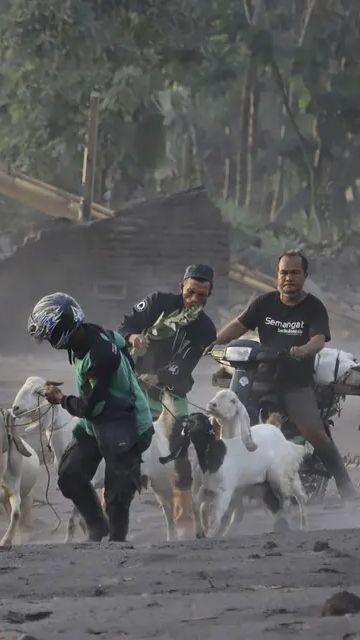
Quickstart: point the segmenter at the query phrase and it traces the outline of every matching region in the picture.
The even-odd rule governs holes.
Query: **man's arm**
[[[101,401],[105,403],[112,377],[120,364],[121,354],[118,348],[114,349],[114,344],[109,341],[104,340],[95,346],[90,352],[91,360],[91,366],[87,373],[89,384],[89,391],[80,397],[70,395],[62,397],[61,404],[71,415],[91,419],[95,408],[97,408],[97,416],[100,412],[98,406]]]
[[[298,347],[292,347],[290,354],[296,357],[301,357],[314,356],[322,350],[326,342],[330,341],[331,338],[329,324],[329,317],[326,308],[320,300],[315,300],[313,317],[311,321],[310,330],[310,339],[306,344]]]
[[[261,296],[252,301],[243,313],[239,317],[235,318],[217,333],[217,342],[220,344],[225,344],[237,338],[239,338],[249,330],[254,330],[257,328],[259,319],[259,308],[261,301]]]
[[[131,313],[125,316],[119,330],[125,339],[127,343],[134,347],[140,348],[144,346],[141,333],[153,325],[163,311],[161,304],[159,293],[154,293],[135,305]]]
[[[324,335],[318,334],[311,337],[309,341],[305,345],[299,346],[295,346],[290,349],[290,355],[301,358],[315,355],[322,350],[325,345],[326,340]]]
[[[223,328],[217,333],[216,340],[218,344],[225,344],[237,338],[239,338],[247,332],[248,328],[237,318],[236,318],[231,321]]]

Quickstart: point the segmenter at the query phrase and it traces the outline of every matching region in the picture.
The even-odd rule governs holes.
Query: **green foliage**
[[[221,211],[224,220],[235,230],[235,234],[231,234],[234,252],[247,245],[252,245],[260,248],[262,254],[269,262],[273,261],[284,251],[291,247],[289,243],[285,238],[279,238],[275,236],[272,230],[263,228],[261,215],[250,212],[243,208],[237,207],[235,203],[230,201],[224,202],[219,200],[217,203]]]
[[[193,186],[202,180],[217,200],[226,192],[230,202],[246,202],[246,209],[226,203],[227,216],[246,231],[274,219],[285,206],[292,225],[294,216],[306,215],[308,236],[315,227],[323,238],[345,234],[347,216],[354,217],[355,205],[350,215],[342,194],[360,178],[359,146],[360,116],[358,89],[360,77],[360,8],[358,0],[301,1],[175,0],[63,0],[0,0],[0,159],[35,176],[79,193],[90,92],[97,89],[101,95],[96,197],[117,206],[133,197]],[[297,196],[304,188],[312,191],[311,209],[286,207],[286,202],[300,202]]]
[[[0,156],[25,170],[66,188],[79,189],[83,149],[88,113],[89,94],[95,89],[102,94],[101,115],[100,162],[110,169],[115,161],[119,165],[134,153],[136,162],[136,128],[144,128],[155,108],[150,101],[161,75],[157,68],[158,58],[152,47],[139,48],[136,41],[137,29],[136,17],[120,8],[116,2],[71,0],[59,4],[55,1],[15,0],[10,6],[0,25],[2,69],[0,80],[2,88],[2,116],[0,120]]]
[[[0,234],[10,234],[15,235],[18,233],[25,235],[33,230],[34,224],[41,223],[48,220],[47,216],[33,211],[7,198],[0,196]]]

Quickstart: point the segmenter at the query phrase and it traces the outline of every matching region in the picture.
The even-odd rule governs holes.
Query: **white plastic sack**
[[[323,385],[329,384],[333,382],[346,382],[349,384],[360,384],[360,372],[351,370],[359,366],[359,362],[354,358],[353,354],[339,350],[324,347],[320,353],[316,355],[315,362],[315,368],[314,377],[316,384]],[[336,372],[336,366],[337,358],[339,358],[337,376],[335,376]]]

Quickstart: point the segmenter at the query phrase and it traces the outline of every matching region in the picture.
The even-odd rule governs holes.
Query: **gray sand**
[[[132,507],[129,541],[125,544],[114,543],[62,545],[71,504],[63,499],[56,486],[56,477],[51,477],[50,500],[61,516],[62,524],[55,534],[56,519],[48,506],[37,501],[33,510],[33,530],[23,535],[22,545],[0,553],[0,640],[35,638],[39,640],[92,638],[97,636],[105,639],[126,638],[192,639],[209,640],[302,638],[353,639],[360,638],[360,615],[332,618],[321,618],[321,608],[326,598],[338,590],[347,589],[360,596],[360,538],[357,530],[360,525],[360,505],[341,507],[333,503],[334,487],[329,488],[327,505],[310,509],[310,532],[277,536],[271,533],[272,518],[261,510],[253,509],[247,514],[236,537],[226,540],[166,544],[162,514],[152,494],[148,491],[136,498]],[[0,384],[0,404],[9,406],[17,389],[28,374],[36,374],[52,378],[62,372],[68,392],[73,388],[71,368],[64,364],[64,354],[55,354],[54,360],[7,360],[2,366],[8,373],[6,384]],[[360,453],[360,434],[357,427],[360,422],[360,401],[354,400],[348,403],[334,434],[343,452]],[[214,391],[207,383],[210,368],[207,362],[198,372],[195,401],[204,403]],[[46,474],[44,467],[35,493],[39,501],[44,500]],[[314,543],[319,540],[329,542],[323,551],[314,551]],[[31,443],[38,445],[38,432],[31,435]],[[352,470],[355,482],[359,482],[360,472]],[[5,528],[4,516],[0,520],[0,534]],[[295,511],[293,527],[297,520]]]

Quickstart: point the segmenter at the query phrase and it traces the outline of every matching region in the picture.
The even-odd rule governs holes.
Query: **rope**
[[[55,535],[62,523],[62,520],[55,508],[52,504],[49,499],[49,490],[51,481],[51,477],[49,468],[46,459],[44,445],[43,446],[42,429],[41,420],[48,411],[41,415],[40,407],[46,405],[40,405],[39,400],[38,401],[38,420],[39,428],[40,444],[42,453],[43,461],[46,470],[47,476],[47,483],[45,493],[45,502],[50,508],[54,514],[58,522],[57,526],[50,532]],[[50,442],[51,438],[54,428],[54,413],[55,409],[53,405],[49,405],[49,409],[51,409],[51,424],[50,437],[48,441],[48,446],[50,446]]]
[[[47,484],[45,494],[45,502],[53,512],[57,519],[58,523],[55,529],[50,533],[56,533],[62,523],[62,521],[56,510],[49,500],[49,491],[51,479],[49,468],[47,464],[43,442],[42,437],[42,431],[41,420],[51,410],[52,412],[50,436],[48,444],[49,446],[54,429],[54,406],[47,403],[40,404],[39,398],[38,399],[38,406],[30,410],[24,411],[19,417],[37,412],[38,414],[38,419],[40,440],[40,444],[43,458],[43,462],[46,469],[47,477]],[[0,407],[0,412],[4,418],[8,419],[9,414],[8,411]],[[21,424],[20,426],[27,426],[33,423],[34,419],[29,422]],[[48,408],[43,414],[40,410],[44,407]],[[12,414],[12,418],[16,420],[16,416]]]
[[[167,412],[168,412],[176,421],[177,417],[168,407],[162,400],[160,397],[159,400],[160,403]]]
[[[45,451],[42,436],[42,428],[41,421],[50,410],[52,413],[50,434],[48,440],[48,447],[51,452],[51,440],[54,429],[54,406],[50,404],[46,403],[41,404],[39,399],[42,394],[39,391],[38,398],[38,407],[22,412],[21,416],[14,416],[15,420],[17,417],[22,418],[23,416],[31,414],[37,411],[38,415],[39,433],[40,444],[43,460],[47,475],[47,483],[45,493],[45,502],[53,512],[58,522],[57,526],[55,528],[51,533],[56,533],[63,521],[49,499],[49,490],[51,482],[51,477],[49,468],[46,459]],[[203,407],[193,402],[188,400],[188,404],[201,411],[208,414],[207,410]],[[176,419],[175,415],[160,398],[160,402],[164,409],[168,411],[171,416]],[[180,396],[168,390],[167,391],[168,394],[175,399],[184,400]],[[164,392],[164,389],[156,385],[151,385],[160,392]],[[35,420],[30,420],[32,421],[19,425],[24,427],[32,424]],[[46,410],[43,414],[40,410],[46,406]]]
[[[21,415],[17,416],[13,414],[12,414],[16,422],[17,418],[21,419],[22,417],[23,416],[35,413],[36,412],[40,413],[40,409],[46,407],[46,411],[39,416],[42,418],[51,410],[52,406],[48,403],[44,403],[42,404],[38,404],[38,407],[35,407],[29,410],[27,410],[21,413]],[[24,423],[19,424],[18,426],[23,427],[29,426],[29,425],[33,424],[34,420],[31,420],[31,421]]]
[[[188,405],[192,406],[195,408],[200,410],[208,415],[210,415],[208,411],[203,407],[191,401],[187,400]],[[166,389],[166,391],[172,398],[180,400],[184,400],[184,398]],[[178,416],[175,416],[171,410],[167,407],[161,399],[161,397],[160,396],[159,400],[163,407],[169,412],[172,417],[176,418]],[[163,393],[164,392],[164,388],[160,387],[157,385],[151,385],[151,387]],[[142,380],[138,378],[138,379],[141,384]]]

